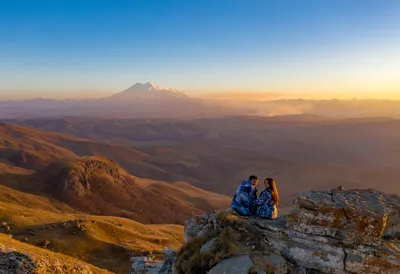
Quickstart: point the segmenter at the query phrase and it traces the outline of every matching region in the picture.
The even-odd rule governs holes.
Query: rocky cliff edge
[[[294,207],[291,213],[274,220],[265,220],[254,217],[243,218],[228,210],[204,214],[188,219],[185,224],[185,245],[172,257],[165,262],[159,273],[208,273],[213,274],[228,273],[232,274],[253,273],[344,273],[353,273],[400,274],[400,195],[385,195],[375,190],[349,190],[335,189],[330,192],[312,191],[301,193],[294,200]]]

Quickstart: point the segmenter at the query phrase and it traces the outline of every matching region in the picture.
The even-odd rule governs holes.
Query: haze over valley
[[[389,193],[399,193],[400,161],[400,134],[399,101],[377,100],[315,100],[293,99],[265,100],[229,100],[197,98],[176,90],[159,87],[151,83],[138,83],[121,92],[105,98],[85,100],[54,100],[42,99],[1,102],[0,107],[0,207],[3,233],[12,234],[14,239],[39,247],[45,243],[47,249],[69,256],[70,264],[86,264],[123,274],[129,267],[129,257],[158,252],[165,246],[178,247],[183,243],[182,224],[189,217],[217,209],[223,209],[228,207],[239,182],[251,174],[275,178],[278,183],[281,197],[280,213],[288,212],[296,193],[307,190],[328,190],[342,185],[346,188],[373,188]],[[82,245],[78,252],[69,244],[80,241]],[[26,247],[17,242],[22,251]]]
[[[40,246],[45,240],[53,243],[47,248],[122,274],[128,265],[130,255],[160,249],[164,245],[179,247],[183,240],[181,223],[187,218],[205,211],[227,208],[239,182],[250,174],[276,178],[281,194],[281,211],[285,212],[290,207],[295,194],[304,190],[319,189],[328,190],[342,185],[346,188],[373,188],[389,193],[399,193],[400,159],[400,120],[392,117],[341,118],[308,114],[275,116],[237,115],[206,117],[155,118],[151,117],[117,118],[111,113],[105,113],[99,117],[54,117],[23,119],[4,119],[0,126],[0,202],[4,233],[12,233],[15,238]],[[59,237],[68,237],[72,241],[78,241],[77,231],[83,233],[79,241],[88,245],[77,254],[66,242],[55,240]],[[153,232],[152,228],[154,224],[163,226],[165,242],[152,242]],[[70,230],[56,230],[47,236],[35,231],[48,230],[48,223],[54,223],[54,227],[71,226]],[[105,248],[99,253],[92,249],[95,241],[106,242],[113,245],[112,249]],[[114,233],[104,232],[104,239],[97,236],[104,223]],[[103,262],[110,252],[121,253],[108,263]],[[16,210],[29,212],[28,217],[21,218]],[[177,100],[192,100],[177,92]],[[126,244],[126,238],[141,239]],[[140,236],[136,226],[141,226]]]
[[[249,115],[266,116],[287,115],[306,114],[345,118],[368,117],[400,117],[400,100],[378,99],[315,99],[290,98],[284,95],[276,94],[269,95],[253,94],[245,98],[234,96],[230,97],[228,93],[221,97],[217,95],[215,98],[190,96],[183,92],[173,89],[159,87],[151,82],[137,83],[123,91],[109,96],[96,99],[71,99],[59,100],[40,98],[25,100],[0,101],[0,114],[2,118],[30,118],[34,117],[41,118],[72,116],[84,116],[110,118],[150,117],[155,118],[161,117],[187,119],[234,115]]]

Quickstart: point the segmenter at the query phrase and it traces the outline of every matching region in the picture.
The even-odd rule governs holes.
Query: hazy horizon
[[[185,91],[179,90],[194,98],[198,98],[214,100],[222,100],[265,101],[287,99],[321,100],[330,100],[334,99],[343,100],[396,100],[394,101],[400,100],[400,93],[385,93],[363,92],[356,93],[336,92],[338,93],[330,92],[281,92],[233,91],[219,91],[213,92]],[[17,101],[38,99],[65,100],[72,99],[70,100],[101,99],[121,92],[124,90],[114,91],[109,90],[107,91],[84,90],[75,93],[67,92],[60,94],[54,92],[49,94],[37,92],[35,95],[22,95],[16,96],[0,93],[0,101]]]
[[[183,91],[193,96],[215,95],[220,96],[227,92],[255,94],[264,93],[292,94],[297,97],[310,96],[317,98],[399,98],[400,52],[400,1],[372,1],[354,2],[332,1],[254,1],[250,3],[241,1],[176,1],[169,3],[142,1],[130,1],[115,5],[107,1],[71,1],[67,3],[41,0],[37,1],[16,1],[3,3],[0,12],[0,49],[3,53],[0,64],[0,99],[45,98],[96,98],[120,92],[136,82],[152,81],[162,86]]]

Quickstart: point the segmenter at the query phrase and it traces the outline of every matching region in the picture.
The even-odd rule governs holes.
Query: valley
[[[280,213],[284,214],[291,205],[294,194],[306,190],[328,190],[342,185],[346,188],[374,188],[389,193],[399,193],[400,189],[397,179],[400,175],[398,145],[400,141],[400,120],[384,118],[344,119],[305,115],[274,117],[236,116],[220,118],[184,119],[132,119],[71,117],[67,118],[3,120],[0,124],[0,209],[1,237],[12,236],[13,246],[36,253],[62,254],[78,264],[84,264],[117,273],[126,273],[130,257],[151,254],[160,257],[163,247],[178,248],[183,244],[183,222],[189,217],[218,209],[227,208],[238,184],[251,174],[267,177],[273,177],[277,180],[281,198]]]
[[[400,160],[398,149],[400,142],[400,120],[389,118],[347,118],[343,119],[309,115],[268,117],[244,116],[188,120],[160,119],[104,119],[82,118],[11,120],[9,122],[77,136],[106,143],[104,148],[87,143],[71,143],[63,141],[63,146],[80,155],[101,155],[116,161],[130,173],[142,178],[147,178],[169,182],[183,181],[200,188],[225,195],[232,196],[239,182],[250,174],[275,177],[278,182],[283,196],[283,206],[290,206],[292,198],[299,191],[312,188],[323,188],[327,189],[341,185],[351,188],[379,186],[382,191],[391,192],[400,191],[395,179],[400,173],[399,168],[397,164]]]

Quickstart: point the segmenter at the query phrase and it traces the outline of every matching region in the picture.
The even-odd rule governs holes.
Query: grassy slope
[[[57,268],[62,270],[65,272],[56,272],[59,273],[77,273],[82,273],[83,270],[90,271],[97,274],[104,273],[109,273],[108,271],[101,269],[89,264],[71,257],[53,252],[45,249],[36,247],[19,241],[11,238],[7,235],[0,233],[0,248],[7,247],[7,251],[9,250],[21,252],[30,255],[38,267],[35,273],[40,274],[51,273],[55,273]]]
[[[7,231],[15,238],[35,246],[43,247],[45,241],[49,241],[48,249],[58,253],[64,254],[100,267],[119,273],[126,273],[129,268],[129,258],[133,255],[139,255],[146,251],[160,250],[164,247],[179,247],[183,241],[183,227],[178,225],[144,225],[127,219],[107,216],[95,216],[77,212],[60,203],[49,200],[45,198],[16,191],[5,187],[0,187],[0,200],[7,200],[7,202],[0,202],[0,221],[5,223],[11,228]],[[3,223],[2,232],[7,232]],[[25,207],[20,205],[23,199]]]
[[[400,176],[400,170],[396,164],[400,159],[399,147],[400,141],[400,120],[380,118],[348,119],[331,119],[307,115],[277,117],[229,117],[184,121],[160,119],[92,119],[81,118],[65,119],[43,119],[20,121],[20,123],[50,130],[69,133],[86,138],[95,138],[129,146],[142,151],[149,157],[138,163],[134,163],[125,158],[118,159],[119,164],[131,173],[141,177],[171,182],[176,181],[184,181],[202,188],[231,196],[242,179],[253,173],[264,177],[271,176],[277,180],[282,196],[282,204],[289,207],[293,196],[296,192],[317,187],[327,189],[343,184],[346,188],[373,187],[385,192],[398,193],[399,189],[396,179]]]
[[[67,134],[43,131],[32,128],[0,123],[0,185],[4,185],[21,191],[43,195],[50,198],[55,197],[51,191],[54,180],[60,183],[67,178],[63,174],[49,181],[48,190],[44,189],[42,170],[51,163],[61,160],[68,165],[73,165],[85,159],[78,157],[83,155],[110,156],[112,160],[121,161],[130,168],[129,172],[138,171],[134,175],[140,177],[153,174],[159,180],[151,182],[151,187],[146,187],[138,177],[134,179],[135,183],[128,185],[110,183],[116,181],[111,180],[107,174],[93,174],[96,181],[95,185],[102,185],[90,199],[95,203],[90,205],[80,206],[84,199],[68,204],[75,208],[90,213],[122,216],[126,216],[142,222],[159,223],[174,223],[181,222],[188,216],[213,209],[227,206],[230,198],[221,195],[217,196],[194,188],[188,184],[181,184],[177,187],[163,181],[174,181],[180,178],[175,175],[171,176],[167,170],[159,168],[152,164],[144,162],[149,155],[126,147],[99,142],[92,140],[77,138]],[[96,204],[103,204],[103,208],[98,208]],[[131,176],[124,171],[127,177]],[[32,170],[37,171],[35,175]]]
[[[68,135],[57,133],[48,133],[30,128],[0,123],[0,162],[28,169],[34,170],[43,167],[55,159],[64,158],[72,158],[77,156],[74,153],[64,148],[58,146],[54,144],[54,140],[60,138],[67,138]]]
[[[22,251],[30,251],[36,254],[49,256],[50,261],[57,257],[67,261],[76,259],[120,273],[126,273],[130,267],[129,258],[133,255],[140,255],[146,251],[160,250],[165,247],[179,247],[183,241],[183,227],[178,225],[146,225],[127,219],[109,216],[95,216],[81,212],[62,201],[56,199],[50,195],[43,195],[44,188],[42,179],[38,176],[46,165],[57,160],[63,159],[70,163],[84,159],[62,146],[81,151],[96,154],[117,152],[118,156],[133,164],[147,155],[126,148],[75,138],[66,134],[51,133],[33,129],[10,125],[0,124],[0,223],[3,223],[0,232],[12,234],[15,239],[9,241],[0,241],[7,246],[15,246]],[[193,207],[203,207],[207,210],[211,207],[224,202],[225,197],[211,194],[182,183],[170,184],[160,181],[144,180],[134,177],[136,192],[148,193],[144,198],[153,208],[145,208],[148,214],[161,215],[157,210],[168,212],[168,203],[157,205],[156,198],[162,193],[164,197],[171,198],[176,195],[172,203],[189,209],[187,214],[200,212]],[[47,249],[58,253],[52,253],[42,249],[36,252],[39,247],[43,247],[45,240],[49,242]],[[59,254],[69,255],[70,260]],[[16,240],[27,241],[22,243]],[[130,176],[123,171],[125,176]],[[205,201],[210,197],[210,202]],[[16,155],[19,157],[8,157]]]
[[[35,194],[53,202],[60,201],[77,210],[91,214],[102,215],[121,216],[147,223],[182,223],[187,217],[218,208],[225,208],[229,203],[229,198],[225,196],[211,193],[182,182],[171,183],[134,177],[118,166],[115,162],[99,157],[81,157],[56,162],[45,169],[35,174],[0,174],[0,185],[6,186],[13,189]],[[64,185],[71,178],[76,178],[72,184]],[[24,199],[19,199],[19,203],[24,203]]]

